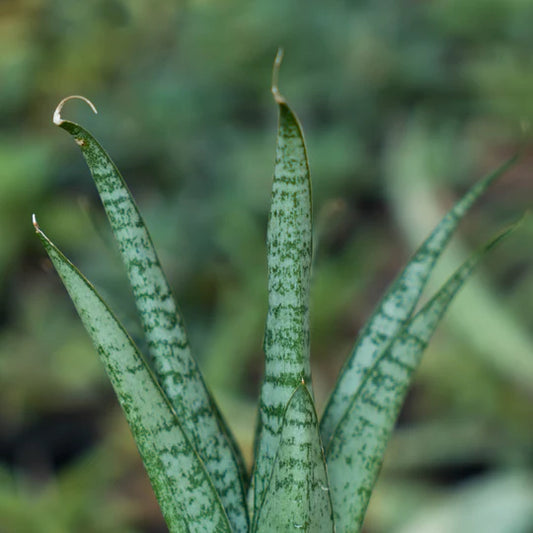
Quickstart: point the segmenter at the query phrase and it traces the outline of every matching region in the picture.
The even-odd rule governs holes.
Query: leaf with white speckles
[[[334,531],[333,514],[324,456],[318,428],[318,422],[312,398],[306,386],[301,384],[293,394],[287,406],[281,431],[279,447],[272,474],[265,495],[264,501],[258,512],[256,533],[299,531],[309,533],[325,533]]]
[[[278,91],[274,82],[273,93],[279,108],[279,121],[271,205],[267,235],[268,281],[268,300],[269,304],[264,338],[265,374],[261,390],[259,409],[259,427],[252,489],[255,510],[262,499],[271,473],[279,441],[279,435],[286,405],[293,392],[303,380],[310,384],[309,345],[309,288],[312,250],[311,205],[311,188],[306,149],[300,124],[297,118]],[[276,73],[281,58],[279,54],[274,68]]]
[[[491,183],[499,177],[514,164],[518,156],[514,156],[473,186],[452,208],[420,247],[406,267],[393,284],[360,334],[355,346],[341,371],[340,376],[330,397],[321,421],[321,435],[326,448],[340,421],[373,367],[376,360],[380,358],[391,341],[398,333],[411,315],[417,303],[437,260],[440,256],[465,214]]]
[[[407,322],[394,340],[370,368],[326,447],[328,471],[337,527],[340,532],[357,532],[361,526],[375,482],[382,464],[386,446],[415,370],[418,366],[425,348],[444,313],[455,296],[486,252],[492,248],[517,226],[512,226],[472,256],[463,264],[426,305]]]
[[[228,533],[232,531],[228,518],[206,467],[192,445],[168,399],[138,349],[114,315],[92,286],[43,233],[37,228],[38,234],[49,256],[69,293],[80,316],[95,345],[126,416],[169,529],[173,533],[211,532]]]
[[[60,114],[64,101],[59,105],[53,121],[73,136],[80,147],[93,177],[120,250],[144,329],[157,378],[173,406],[183,427],[209,471],[235,531],[244,533],[248,528],[248,517],[245,501],[245,472],[242,459],[231,434],[205,384],[196,362],[191,353],[183,321],[175,302],[145,224],[126,184],[110,157],[89,132],[77,124],[62,119]]]

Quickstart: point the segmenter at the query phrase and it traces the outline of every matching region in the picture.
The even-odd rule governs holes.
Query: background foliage
[[[4,0],[0,6],[0,485],[0,531],[57,532],[154,532],[165,531],[136,450],[98,361],[69,300],[44,257],[29,220],[34,210],[49,234],[100,288],[131,332],[140,333],[131,296],[89,174],[68,136],[53,126],[50,117],[60,98],[82,93],[98,105],[98,117],[82,104],[69,104],[64,116],[85,123],[109,150],[137,198],[185,316],[191,340],[208,381],[249,457],[262,364],[261,344],[266,308],[265,232],[274,156],[276,110],[269,91],[271,65],[278,44],[286,48],[281,87],[302,121],[307,138],[313,182],[316,239],[312,303],[312,347],[315,390],[322,405],[359,328],[392,278],[444,209],[471,181],[509,156],[519,144],[520,124],[533,121],[533,71],[531,22],[533,7],[527,0],[382,0],[378,2],[316,1],[247,2],[243,0],[171,2]],[[526,532],[532,528],[533,466],[533,319],[532,220],[528,220],[486,263],[484,270],[460,297],[430,347],[404,409],[366,522],[369,533],[455,531]],[[461,246],[475,247],[532,205],[531,149],[527,149],[521,163],[492,189],[462,227],[460,240],[438,282],[463,258]]]

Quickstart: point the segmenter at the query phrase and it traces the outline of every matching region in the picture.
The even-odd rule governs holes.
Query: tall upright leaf
[[[321,423],[321,432],[324,445],[328,443],[351,402],[372,369],[375,362],[379,359],[390,342],[401,329],[412,313],[417,303],[437,260],[442,253],[464,215],[493,181],[499,177],[514,164],[518,156],[514,156],[473,186],[451,209],[417,251],[411,260],[393,284],[360,334],[351,354],[344,365],[334,389],[328,401]]]
[[[272,198],[267,235],[268,279],[268,300],[269,304],[264,338],[265,374],[261,390],[259,409],[259,430],[256,451],[256,461],[253,480],[254,510],[262,500],[277,451],[281,426],[286,406],[293,392],[303,380],[310,384],[309,345],[309,284],[312,250],[311,207],[311,187],[306,149],[300,123],[278,90],[276,81],[281,57],[279,52],[274,67],[273,94],[279,109],[279,122],[272,192]]]
[[[461,303],[454,307],[447,316],[447,322],[458,337],[490,367],[505,379],[511,381],[527,394],[533,392],[533,328],[528,327],[526,317],[511,312],[508,302],[503,302],[495,290],[484,278],[472,279],[465,288]],[[388,142],[389,147],[384,172],[387,193],[394,219],[409,245],[421,241],[420,229],[441,217],[441,203],[437,183],[427,179],[429,168],[428,128],[418,120],[414,120],[403,130],[401,138],[391,137]],[[464,244],[457,238],[439,263],[439,272],[446,271],[466,253]],[[422,201],[425,209],[417,209]],[[436,287],[430,280],[429,287]],[[523,139],[523,145],[529,144]]]
[[[287,406],[280,435],[280,442],[272,474],[266,492],[264,502],[258,511],[256,533],[295,531],[311,533],[325,533],[334,531],[333,514],[325,461],[319,433],[318,421],[311,395],[305,384],[301,384],[292,395]]]
[[[486,252],[493,247],[513,230],[514,226],[501,234],[467,260],[420,311],[409,320],[385,351],[376,360],[353,398],[325,449],[336,522],[339,532],[356,532],[360,530],[373,487],[382,464],[385,449],[414,372],[420,361],[425,348],[444,313],[454,297]]]
[[[44,234],[35,223],[38,235],[72,299],[85,327],[89,333],[95,345],[126,416],[169,529],[173,533],[215,531],[221,533],[230,533],[232,530],[226,513],[208,472],[163,390],[142,355],[117,319],[93,287]]]
[[[150,236],[133,198],[120,173],[106,152],[88,131],[79,125],[61,118],[62,107],[69,98],[81,98],[95,110],[93,105],[83,97],[68,97],[60,103],[54,115],[54,123],[72,135],[80,148],[93,177],[116,239],[131,285],[159,382],[173,405],[183,427],[206,466],[218,491],[235,531],[246,531],[248,519],[245,503],[243,464],[227,427],[219,413],[206,387],[196,362],[192,356],[183,322],[162,269]]]

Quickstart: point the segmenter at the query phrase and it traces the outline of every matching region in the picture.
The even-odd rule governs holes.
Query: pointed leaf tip
[[[530,210],[526,210],[520,218],[513,222],[503,229],[487,244],[482,247],[486,252],[497,246],[500,242],[511,234],[519,228],[530,214]]]
[[[286,102],[285,98],[281,94],[278,87],[279,73],[284,54],[284,50],[280,47],[277,52],[273,65],[272,74],[272,78],[271,91],[274,97],[275,101],[279,104],[285,104]]]
[[[260,399],[260,418],[256,449],[253,488],[255,509],[261,503],[273,465],[279,441],[284,410],[295,388],[300,385],[303,378],[305,384],[311,386],[311,373],[309,363],[309,288],[312,254],[312,210],[311,187],[307,152],[301,126],[297,117],[284,100],[275,99],[279,109],[278,132],[276,147],[276,161],[272,186],[272,198],[267,232],[268,308],[264,338],[265,370]],[[277,70],[282,57],[279,51],[274,67],[273,78],[273,93],[276,98]]]
[[[87,98],[83,96],[79,95],[73,95],[66,97],[60,101],[55,110],[53,116],[53,123],[59,127],[64,121],[61,117],[61,112],[66,102],[73,99],[78,99],[83,101],[87,103],[94,113],[97,114],[97,110],[93,103]]]
[[[37,221],[35,213],[33,213],[32,216],[32,223],[36,231],[36,233],[40,233],[41,231]]]

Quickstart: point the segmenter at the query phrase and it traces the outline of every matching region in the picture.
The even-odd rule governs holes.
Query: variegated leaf
[[[181,424],[196,448],[212,478],[235,531],[244,532],[248,530],[248,516],[245,503],[245,482],[243,462],[227,426],[218,411],[192,355],[183,322],[144,222],[128,188],[118,170],[107,153],[87,130],[77,124],[62,119],[60,114],[66,99],[59,104],[54,117],[54,122],[73,136],[87,162],[113,230],[129,279],[147,339],[157,378],[177,413]]]
[[[35,223],[39,237],[71,297],[84,325],[93,341],[126,416],[169,529],[173,533],[215,531],[221,533],[228,533],[232,531],[228,518],[208,471],[183,428],[171,404],[145,360],[122,326],[94,288],[42,232]]]
[[[452,300],[486,252],[494,246],[513,230],[514,226],[501,234],[466,261],[423,308],[407,322],[394,340],[369,369],[356,394],[350,403],[325,449],[336,522],[339,532],[359,532],[373,488],[383,461],[386,446],[413,375],[421,359],[424,350],[439,322]]]
[[[318,421],[312,398],[306,386],[302,383],[292,395],[287,406],[280,435],[280,442],[271,478],[265,493],[265,498],[258,512],[256,532],[263,533],[297,531],[309,533],[324,533],[335,531],[333,519],[333,514],[323,450],[319,434]]]
[[[499,177],[514,164],[518,156],[514,156],[473,186],[452,208],[420,247],[403,271],[393,284],[360,334],[351,354],[342,368],[340,376],[330,397],[321,421],[321,436],[326,447],[340,421],[376,362],[380,358],[390,342],[401,329],[412,313],[417,303],[437,260],[442,253],[464,215],[493,181]]]
[[[309,347],[309,284],[312,252],[311,203],[311,187],[306,149],[299,121],[277,89],[277,84],[273,82],[273,93],[279,108],[279,122],[270,214],[267,235],[268,281],[268,299],[269,305],[264,338],[265,374],[261,390],[259,409],[259,427],[253,483],[254,510],[263,498],[267,483],[271,473],[279,442],[279,435],[286,405],[293,392],[302,380],[310,384]],[[282,56],[278,54],[274,69],[276,75]]]

